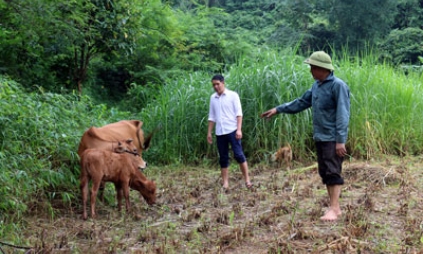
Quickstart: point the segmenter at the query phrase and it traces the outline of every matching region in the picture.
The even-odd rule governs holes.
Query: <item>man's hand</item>
[[[236,133],[236,135],[235,136],[237,140],[243,139],[242,138],[242,131],[241,130],[237,130]]]
[[[261,114],[260,117],[263,118],[269,119],[270,118],[274,115],[277,114],[276,108],[272,108],[274,109],[271,109]]]
[[[340,157],[344,157],[347,153],[346,149],[345,144],[341,143],[336,143],[336,154]]]
[[[207,140],[209,144],[212,144],[213,142],[212,135],[210,134],[207,135]]]

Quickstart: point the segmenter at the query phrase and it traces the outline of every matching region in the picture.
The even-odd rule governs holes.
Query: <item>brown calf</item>
[[[117,153],[126,153],[124,152],[131,153],[135,155],[139,154],[138,153],[138,150],[134,143],[132,139],[128,139],[119,141],[112,141],[108,144],[112,146],[108,148],[111,150],[109,151],[113,151]],[[105,181],[102,181],[99,188],[99,199],[104,202],[104,197]],[[100,149],[103,150],[105,149]]]
[[[90,179],[92,182],[90,203],[91,207],[91,216],[95,219],[95,205],[97,193],[102,182],[113,182],[116,188],[118,204],[118,209],[121,210],[121,200],[124,195],[126,204],[126,210],[130,210],[129,192],[129,188],[139,191],[149,205],[155,204],[156,198],[156,186],[154,182],[147,180],[143,173],[139,171],[143,162],[139,155],[126,152],[122,153],[116,153],[112,151],[93,149],[87,149],[82,154],[80,163],[81,167],[80,186],[82,195],[83,209],[83,220],[87,219],[86,203],[88,198]]]
[[[276,162],[278,163],[278,167],[282,167],[282,164],[285,163],[288,170],[291,168],[292,154],[292,150],[290,145],[288,143],[286,146],[279,148],[276,152],[272,154],[271,159],[272,162]]]

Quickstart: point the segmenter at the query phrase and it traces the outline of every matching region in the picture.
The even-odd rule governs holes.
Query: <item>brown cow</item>
[[[93,149],[87,149],[82,153],[80,162],[81,166],[80,185],[82,195],[83,209],[83,219],[87,220],[86,204],[88,197],[89,188],[88,188],[90,180],[92,181],[91,194],[90,201],[92,218],[95,218],[95,205],[97,193],[102,182],[113,182],[116,188],[118,204],[118,209],[121,210],[121,200],[124,195],[126,204],[126,210],[130,210],[129,192],[129,188],[139,191],[149,205],[155,204],[156,198],[156,186],[154,182],[148,180],[139,169],[142,165],[142,159],[138,154],[134,154],[130,152],[120,153],[116,153],[112,151]]]
[[[142,151],[148,150],[150,143],[154,131],[148,137],[144,138],[144,133],[142,129],[143,122],[136,120],[123,120],[118,122],[113,123],[100,127],[92,127],[85,131],[81,139],[78,150],[78,154],[81,158],[82,153],[87,149],[92,148],[103,150],[113,151],[115,147],[116,143],[115,142],[119,140],[132,139],[134,144],[137,148],[142,161],[141,165],[142,169],[146,168],[147,164],[142,158]]]

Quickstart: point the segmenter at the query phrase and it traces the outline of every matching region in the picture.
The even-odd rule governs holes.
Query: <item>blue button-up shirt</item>
[[[344,81],[336,77],[331,73],[322,83],[315,81],[310,89],[305,92],[302,96],[292,101],[276,107],[277,113],[282,113],[295,114],[308,108],[312,107],[313,117],[313,139],[316,141],[334,141],[338,143],[346,143],[348,131],[350,112],[350,93],[349,88]]]

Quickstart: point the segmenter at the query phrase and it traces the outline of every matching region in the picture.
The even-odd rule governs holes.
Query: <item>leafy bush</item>
[[[79,191],[79,170],[77,148],[80,138],[85,129],[93,125],[98,126],[130,117],[129,113],[108,109],[104,104],[93,105],[90,98],[71,95],[66,96],[50,93],[44,93],[41,88],[38,92],[27,93],[15,82],[0,75],[0,104],[2,109],[0,115],[0,163],[2,170],[0,174],[0,221],[7,219],[11,221],[18,220],[25,211],[42,207],[45,200],[62,199],[64,204],[70,205]],[[46,209],[52,209],[49,202],[45,202]]]
[[[406,28],[403,30],[392,30],[387,38],[381,46],[384,52],[383,57],[396,65],[402,64],[421,65],[422,63],[419,59],[419,57],[423,57],[423,30],[418,28]]]

